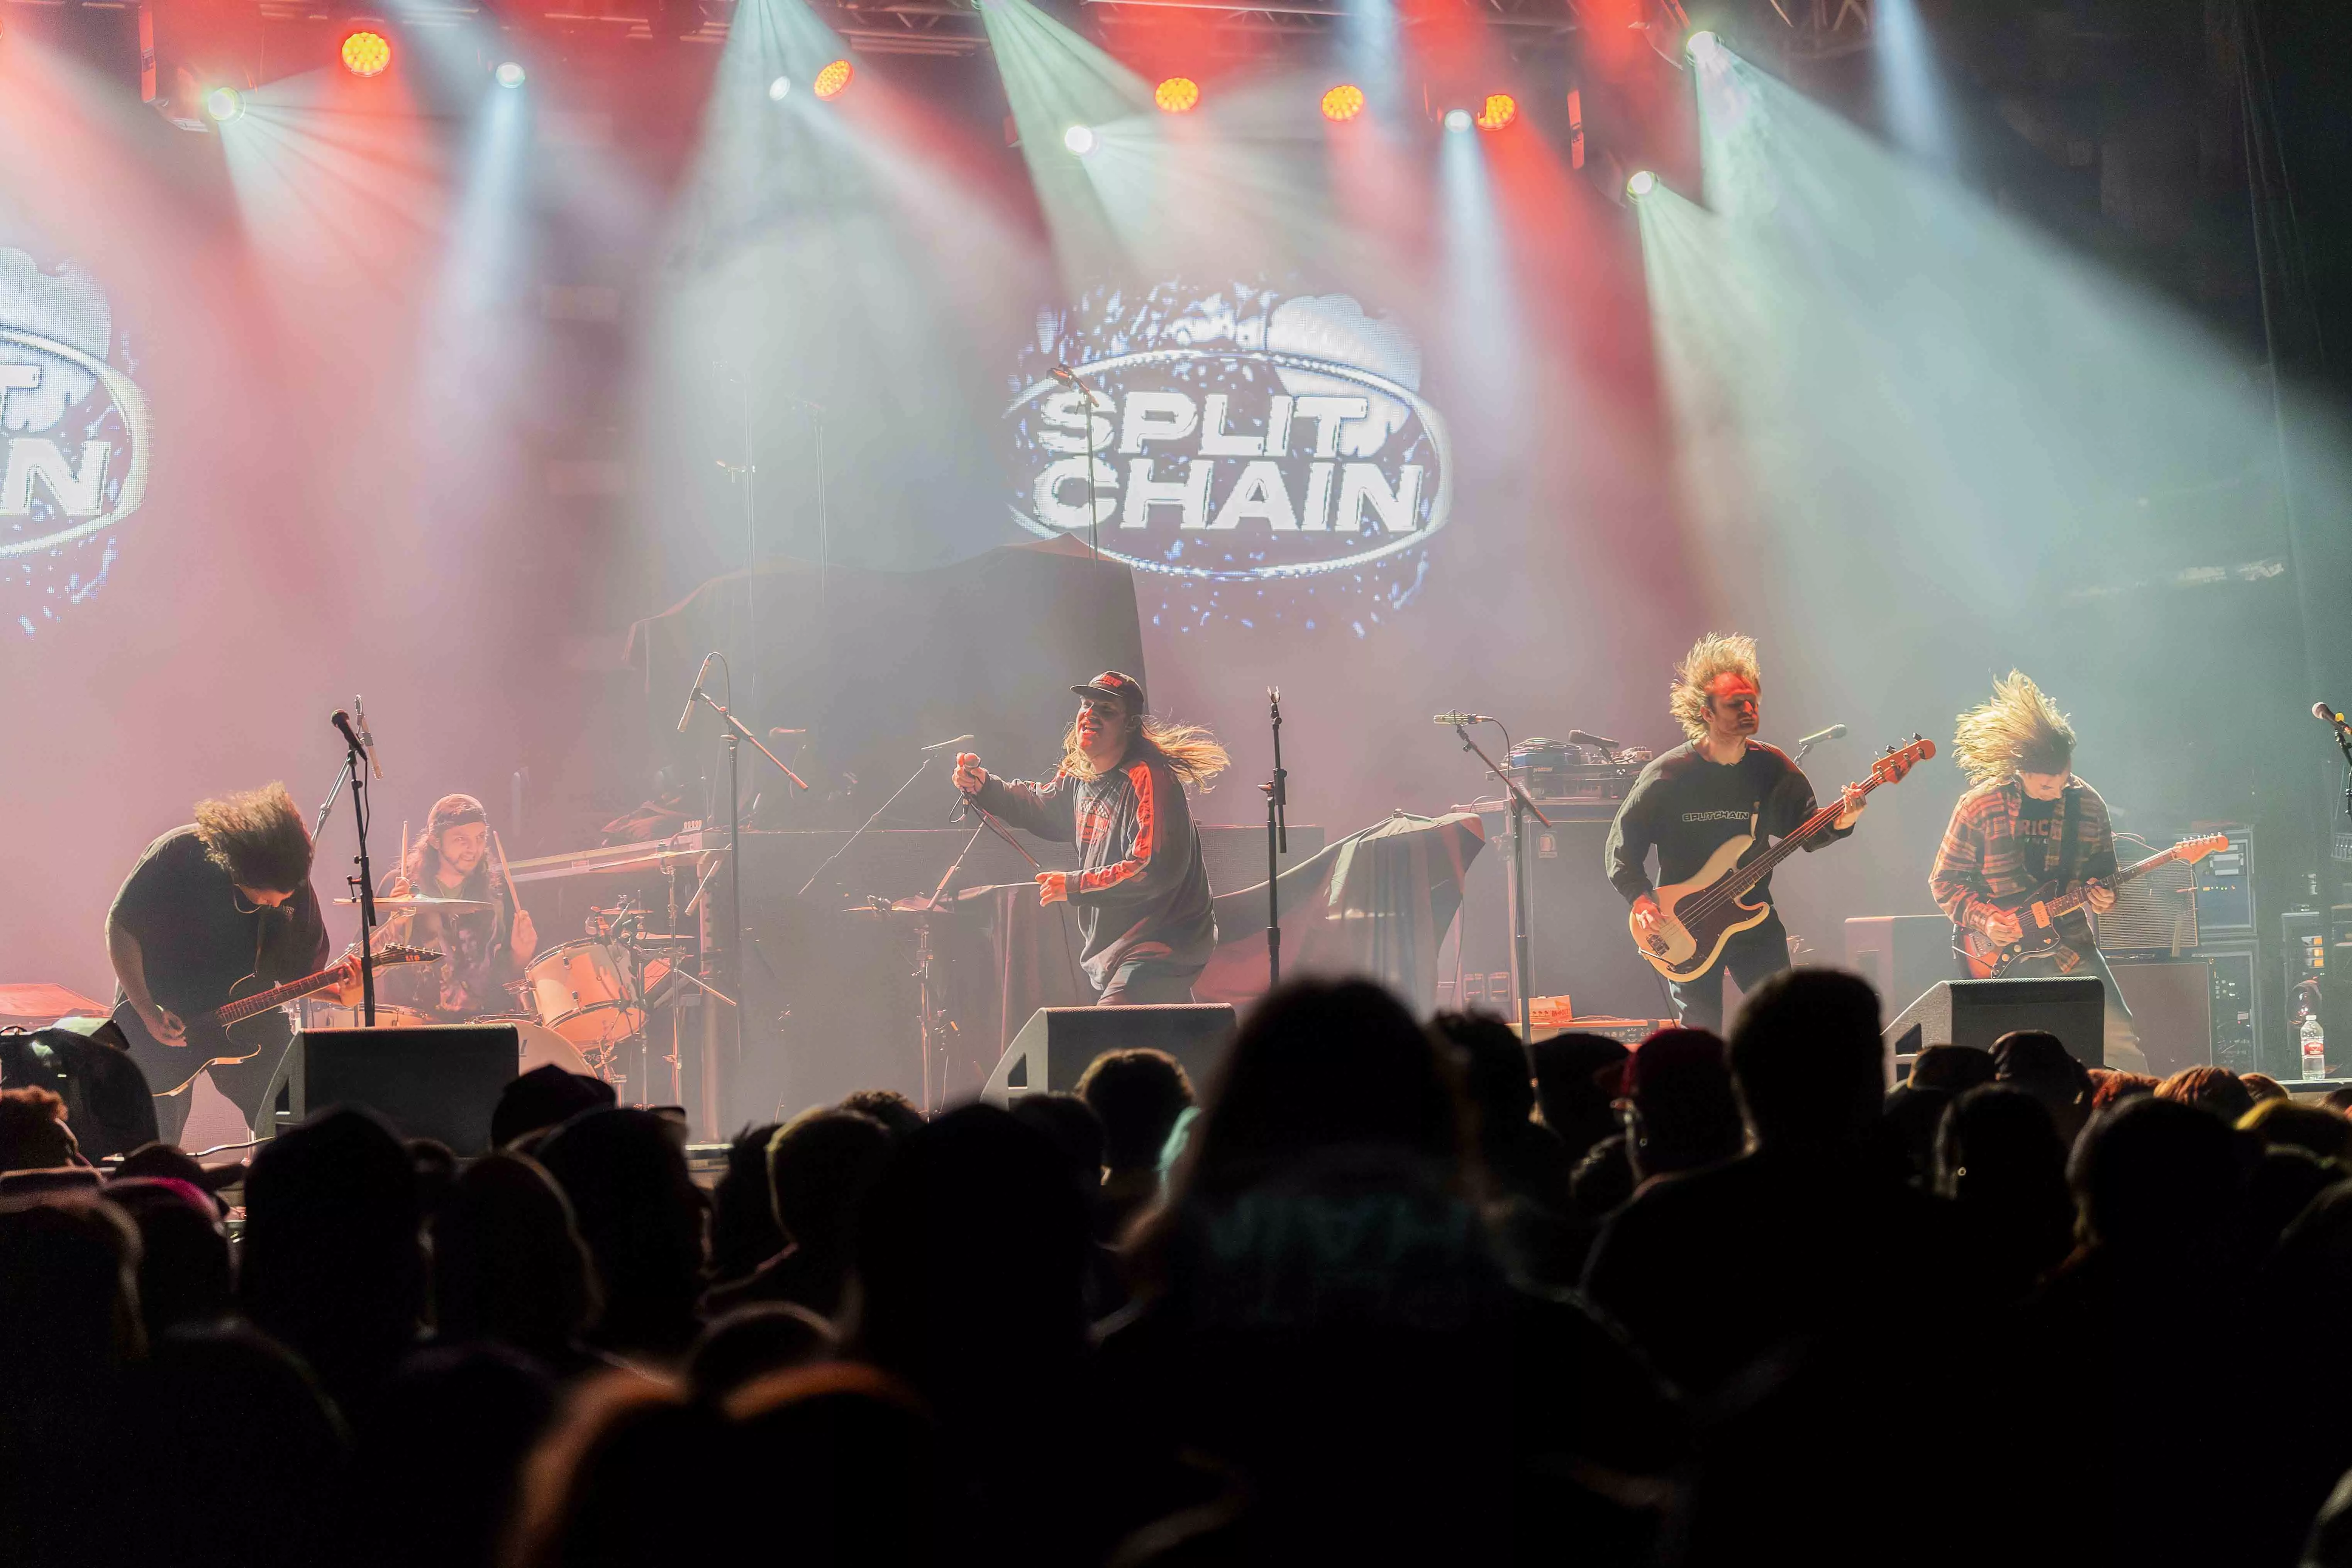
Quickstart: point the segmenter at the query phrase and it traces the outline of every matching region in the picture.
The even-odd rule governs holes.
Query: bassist
[[[2099,914],[2113,907],[2116,894],[2102,880],[2116,874],[2117,862],[2108,809],[2097,791],[2070,772],[2077,736],[2067,719],[2028,676],[2015,670],[1994,685],[1990,700],[1958,716],[1954,758],[1976,784],[1957,804],[1930,872],[1930,893],[1954,926],[1955,946],[1963,951],[1960,973],[1971,973],[1964,954],[1971,947],[1982,953],[2020,942],[2022,932],[2014,901],[2049,884],[2063,889],[2081,885],[2089,911]],[[2062,917],[2057,928],[2061,946],[2023,971],[2027,974],[2086,973],[2099,978],[2107,1001],[2107,1065],[2138,1053],[2131,1015],[2085,915],[2078,910]]]
[[[1760,680],[1755,643],[1749,637],[1708,635],[1696,642],[1675,670],[1669,696],[1670,711],[1690,740],[1648,763],[1620,807],[1605,846],[1605,869],[1612,882],[1633,906],[1635,931],[1646,939],[1661,921],[1655,886],[1681,882],[1694,876],[1728,838],[1753,833],[1758,852],[1805,822],[1816,810],[1813,787],[1783,752],[1753,739],[1760,721]],[[1732,936],[1717,963],[1695,979],[1668,985],[1678,1019],[1685,1026],[1720,1031],[1723,1025],[1723,976],[1727,971],[1746,992],[1790,964],[1785,931],[1775,910],[1759,923]],[[1864,805],[1856,788],[1832,826],[1804,844],[1809,851],[1850,834]],[[1753,888],[1751,898],[1769,901],[1769,875]],[[1658,852],[1658,878],[1654,884],[1645,867],[1652,848]]]
[[[105,936],[119,987],[115,1019],[153,1087],[185,1084],[193,1075],[173,1070],[187,1047],[185,1020],[228,1001],[233,985],[250,973],[268,983],[323,968],[329,945],[321,911],[309,881],[314,848],[299,810],[280,784],[197,804],[194,821],[152,841],[121,888],[107,918]],[[277,1063],[278,1052],[264,1048],[247,1060],[213,1067],[214,1082],[252,1120]],[[187,1115],[188,1095],[166,1090],[155,1100],[161,1137],[175,1142]]]

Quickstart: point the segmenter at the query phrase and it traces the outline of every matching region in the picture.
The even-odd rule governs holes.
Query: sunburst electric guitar
[[[250,974],[231,988],[231,999],[219,1007],[184,1017],[184,1045],[172,1047],[155,1040],[127,1000],[117,1005],[111,1016],[155,1096],[176,1094],[210,1065],[247,1061],[272,1046],[282,1046],[290,1037],[279,1008],[296,1000],[339,986],[343,978],[341,961],[324,969],[266,989]],[[390,943],[371,953],[370,968],[439,961],[439,951]]]
[[[1958,947],[1971,974],[1979,978],[2005,978],[2020,965],[2036,958],[2050,957],[2062,971],[2071,970],[2079,960],[2059,933],[2060,919],[2087,905],[2089,883],[2076,883],[2066,889],[2053,882],[2013,899],[1991,900],[2015,915],[2021,930],[2019,942],[2000,947],[1973,930],[1960,933]],[[2096,881],[2109,888],[2118,887],[2174,861],[2191,865],[2228,846],[2227,835],[2218,834],[2187,839]]]
[[[1768,901],[1743,902],[1743,896],[1789,856],[1830,827],[1845,808],[1843,795],[1822,806],[1777,843],[1748,858],[1758,843],[1755,820],[1750,819],[1750,832],[1726,839],[1691,880],[1657,889],[1654,896],[1663,917],[1655,930],[1645,937],[1629,917],[1629,927],[1642,956],[1664,977],[1678,984],[1696,980],[1715,965],[1730,936],[1760,923],[1770,911]],[[1869,778],[1857,786],[1864,794],[1903,779],[1916,763],[1937,755],[1934,742],[1916,736],[1910,743],[1890,749],[1874,762]]]

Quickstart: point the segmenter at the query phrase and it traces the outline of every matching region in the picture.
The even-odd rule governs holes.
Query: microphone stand
[[[342,778],[350,784],[358,840],[357,874],[352,879],[361,918],[360,944],[360,977],[362,991],[362,1016],[363,1026],[373,1029],[376,1022],[376,998],[371,952],[375,913],[373,877],[367,842],[369,816],[365,763],[357,742],[347,739],[347,753]]]
[[[1282,721],[1278,688],[1269,688],[1268,692],[1274,763],[1271,782],[1261,786],[1267,802],[1268,910],[1266,937],[1269,992],[1278,985],[1280,978],[1281,938],[1278,882],[1281,855],[1286,854],[1286,770],[1282,766],[1280,742]]]
[[[933,758],[927,753],[916,771],[831,855],[814,870],[809,878],[794,894],[795,899],[804,895],[827,868],[838,859],[928,769]]]
[[[2345,793],[2345,805],[2347,814],[2352,814],[2352,726],[2339,720],[2331,721],[2335,738],[2347,764]]]
[[[750,939],[743,922],[740,891],[743,874],[743,857],[740,840],[740,741],[748,741],[803,791],[809,786],[734,717],[730,709],[714,699],[698,684],[689,699],[689,708],[698,701],[719,716],[725,729],[729,758],[730,806],[728,856],[730,866],[729,901],[729,941],[734,947],[730,964],[729,981],[739,995],[743,994],[747,966],[743,961],[750,950]],[[744,1029],[743,1009],[735,1007],[737,1057],[741,1058]],[[716,1099],[706,1088],[706,1100]]]
[[[1529,922],[1526,907],[1525,816],[1530,813],[1548,828],[1553,826],[1526,793],[1471,737],[1465,724],[1453,726],[1464,747],[1477,757],[1504,786],[1509,798],[1512,851],[1509,864],[1512,937],[1522,1044],[1532,1044],[1531,1003],[1531,956]]]

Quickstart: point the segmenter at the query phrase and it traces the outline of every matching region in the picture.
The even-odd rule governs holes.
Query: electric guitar
[[[2227,847],[2227,835],[2218,834],[2188,839],[2091,883],[2076,883],[2064,891],[2054,881],[2011,899],[1988,900],[2015,915],[2022,931],[2019,942],[2003,946],[1973,929],[1958,932],[1957,947],[1972,976],[1979,978],[2004,978],[2021,963],[2044,956],[2054,956],[2061,970],[2071,970],[2077,959],[2058,931],[2061,918],[2086,906],[2090,886],[2117,887],[2174,861],[2190,865]]]
[[[242,1062],[291,1037],[278,1009],[298,999],[336,987],[344,981],[341,960],[328,968],[264,989],[251,974],[232,985],[229,1002],[194,1016],[183,1015],[184,1043],[174,1047],[156,1040],[126,998],[113,1009],[111,1018],[147,1079],[151,1093],[159,1097],[182,1092],[196,1075],[214,1064]],[[370,968],[379,970],[390,965],[437,962],[442,955],[438,951],[390,943],[370,954]]]
[[[1656,929],[1646,936],[1628,919],[1640,954],[1662,975],[1677,984],[1696,980],[1714,965],[1730,937],[1764,921],[1771,907],[1762,900],[1748,904],[1741,898],[1785,858],[1832,826],[1846,807],[1843,795],[1819,809],[1784,837],[1750,859],[1742,859],[1758,842],[1757,823],[1751,816],[1749,833],[1730,837],[1718,847],[1691,880],[1658,889],[1654,895],[1662,917]],[[1916,735],[1910,743],[1888,751],[1874,762],[1869,778],[1856,786],[1864,793],[1902,780],[1917,763],[1936,756],[1936,743]]]

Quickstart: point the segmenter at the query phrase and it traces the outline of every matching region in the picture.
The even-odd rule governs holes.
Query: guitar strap
[[[2063,889],[2071,883],[2079,849],[2078,828],[2081,802],[2081,790],[2070,787],[2064,791],[2064,805],[2058,862],[2054,876],[2048,878]]]

